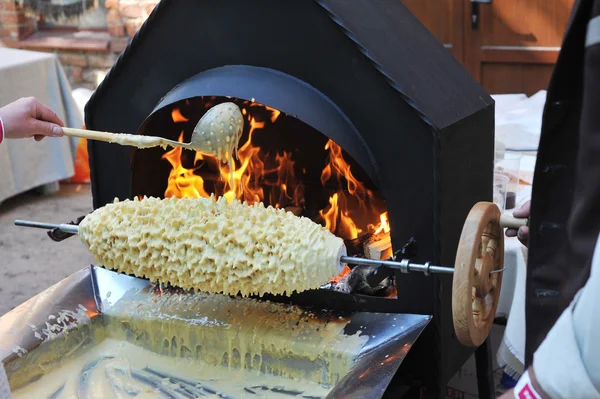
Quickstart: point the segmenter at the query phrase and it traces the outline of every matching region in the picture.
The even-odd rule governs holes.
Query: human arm
[[[5,138],[23,138],[34,137],[37,142],[47,136],[63,136],[62,128],[64,124],[60,118],[50,109],[33,97],[29,97],[20,99],[0,108],[0,119],[2,134],[0,137],[0,142]]]
[[[529,226],[523,226],[518,229],[519,230],[510,228],[506,230],[506,237],[513,237],[517,236],[520,242],[527,247],[528,246],[529,230]],[[527,201],[518,209],[513,212],[513,216],[517,218],[529,218],[530,214],[530,209],[531,201]]]
[[[554,399],[569,398],[584,398],[589,399],[600,398],[600,340],[596,339],[600,328],[600,272],[600,245],[597,239],[591,267],[591,273],[586,284],[578,293],[570,305],[562,314],[556,322],[534,355],[533,365],[529,370],[535,379],[533,386],[541,397]],[[520,396],[513,395],[506,398],[520,398]]]

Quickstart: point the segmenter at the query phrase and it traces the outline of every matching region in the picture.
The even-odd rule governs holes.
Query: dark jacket
[[[596,239],[600,231],[600,16],[600,0],[580,0],[574,5],[558,60],[548,90],[544,112],[541,137],[533,184],[530,227],[529,256],[527,272],[526,297],[526,367],[532,363],[533,354],[561,313],[569,304],[588,278]],[[591,26],[589,36],[587,27],[598,24],[598,30]]]

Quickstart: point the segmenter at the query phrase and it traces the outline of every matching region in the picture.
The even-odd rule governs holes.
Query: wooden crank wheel
[[[499,223],[501,212],[495,204],[488,202],[479,202],[471,210],[468,215],[462,231],[457,251],[453,277],[452,300],[452,308],[454,328],[457,338],[463,345],[475,347],[480,346],[488,336],[492,326],[499,300],[504,266],[504,243],[503,230]]]

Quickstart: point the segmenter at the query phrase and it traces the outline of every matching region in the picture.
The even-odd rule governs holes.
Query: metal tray
[[[138,293],[146,294],[155,287],[149,281],[121,274],[91,265],[73,274],[9,312],[0,318],[0,354],[10,379],[14,373],[29,373],[32,377],[41,370],[39,363],[44,362],[46,367],[57,359],[49,358],[47,349],[51,346],[63,353],[74,352],[91,339],[102,339],[102,331],[109,314]],[[346,323],[341,334],[354,335],[359,328],[368,339],[355,358],[351,370],[332,389],[326,398],[381,398],[398,368],[415,341],[431,319],[429,315],[359,312],[340,314],[328,311],[317,317],[338,318]],[[174,295],[186,296],[190,293],[170,293]],[[171,312],[180,312],[171,308]]]

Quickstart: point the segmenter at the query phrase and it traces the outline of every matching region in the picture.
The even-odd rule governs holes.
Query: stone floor
[[[0,204],[0,316],[57,282],[76,271],[92,263],[92,258],[86,248],[75,236],[61,242],[54,242],[46,234],[44,230],[13,226],[14,219],[21,219],[53,223],[63,223],[71,221],[92,211],[92,197],[89,185],[61,185],[59,192],[55,194],[45,195],[29,192],[7,200]]]

